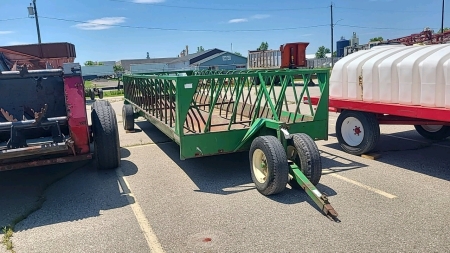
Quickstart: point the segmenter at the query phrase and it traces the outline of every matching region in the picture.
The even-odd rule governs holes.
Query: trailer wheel
[[[288,143],[287,152],[288,150],[287,158],[293,162],[298,166],[301,171],[308,179],[313,185],[317,185],[319,183],[322,173],[322,165],[321,161],[320,152],[316,144],[312,138],[308,135],[303,133],[292,134],[292,139]],[[289,180],[289,184],[294,188],[300,188],[300,186],[294,178],[290,177]]]
[[[251,176],[257,190],[264,195],[273,195],[282,192],[286,187],[289,174],[289,169],[287,161],[286,153],[280,141],[275,136],[259,136],[253,140],[250,149],[249,156],[250,160]]]
[[[100,89],[98,91],[98,95],[100,99],[103,99],[104,96],[103,91],[104,90]]]
[[[360,155],[372,151],[377,145],[380,135],[380,130],[378,122],[374,114],[355,111],[343,111],[338,117],[336,124],[336,133],[338,141],[342,149],[346,152],[355,155]]]
[[[134,128],[134,117],[133,108],[131,104],[124,104],[122,110],[122,118],[124,130],[133,130]]]
[[[418,133],[423,137],[427,139],[434,140],[442,140],[450,136],[450,128],[449,126],[437,125],[414,125],[415,128]]]
[[[89,91],[89,93],[91,100],[95,100],[95,93],[94,89],[91,88]]]
[[[116,169],[120,164],[120,145],[117,122],[115,112],[108,100],[98,100],[93,103],[91,112],[92,128],[94,139],[95,160],[96,160],[98,169]]]

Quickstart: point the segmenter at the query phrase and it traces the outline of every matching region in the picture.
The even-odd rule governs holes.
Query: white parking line
[[[130,188],[119,166],[116,171],[120,185],[123,191],[126,195],[128,201],[132,209],[140,227],[143,232],[145,236],[146,240],[151,252],[158,253],[164,253],[161,245],[160,244],[156,235],[152,229],[145,215],[136,198],[132,193]]]
[[[381,195],[390,199],[397,198],[397,196],[372,187],[365,185],[361,183],[348,178],[334,173],[333,173],[326,174],[342,180],[353,184],[365,189]],[[327,170],[323,170],[327,172],[331,172],[333,171]]]

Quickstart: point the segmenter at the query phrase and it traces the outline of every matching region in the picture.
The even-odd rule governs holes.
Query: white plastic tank
[[[450,109],[450,59],[443,64],[443,68],[445,81],[445,107]]]
[[[385,47],[385,48],[389,47],[393,50],[387,50],[379,53],[371,58],[363,65],[362,70],[362,75],[363,97],[363,101],[372,102],[380,102],[380,88],[382,79],[380,79],[379,72],[380,74],[379,67],[380,63],[387,58],[388,58],[394,54],[410,49],[405,46],[397,46],[399,45],[392,46],[389,45],[385,46],[380,46],[377,48]],[[372,49],[376,50],[377,46]]]
[[[362,78],[362,68],[365,63],[373,57],[385,51],[395,50],[391,47],[380,47],[376,49],[371,49],[365,54],[355,59],[349,63],[346,70],[348,75],[347,85],[348,89],[347,99],[354,100],[363,100],[363,88],[360,84],[359,79],[361,75]]]
[[[366,54],[369,57],[381,51],[377,50],[377,51],[373,48],[369,50],[361,50],[357,52],[351,54],[344,57],[336,63],[333,67],[330,79],[329,89],[330,97],[334,98],[349,99],[356,99],[355,95],[349,97],[349,77],[350,73],[348,70],[349,65],[354,63],[355,61],[358,62],[362,59],[366,59]],[[356,87],[351,87],[352,93],[353,95],[356,91]],[[389,49],[380,47],[379,49],[382,51]],[[353,80],[353,86],[355,82],[355,77],[350,79]],[[362,99],[361,94],[358,99]],[[356,76],[356,80],[360,79]],[[355,83],[359,86],[359,82]],[[362,94],[362,92],[359,93]]]
[[[378,67],[379,71],[379,99],[381,103],[399,103],[399,85],[398,66],[397,68],[398,63],[408,56],[417,51],[426,48],[419,46],[408,46],[405,50],[397,51],[396,53],[385,59],[380,63]]]
[[[335,63],[332,70],[329,83],[329,96],[333,98],[338,98],[347,99],[348,90],[347,79],[348,75],[346,70],[349,63],[350,63],[355,59],[369,52],[369,50],[362,50],[351,54],[344,57]]]
[[[409,55],[397,64],[398,69],[399,87],[399,103],[407,105],[420,105],[421,91],[421,81],[419,68],[419,64],[425,59],[437,51],[449,45],[441,44],[443,45],[437,45],[423,46],[424,48],[413,53]]]
[[[421,83],[420,104],[421,106],[430,107],[445,107],[445,86],[444,63],[450,59],[450,45],[446,45],[445,47],[433,53],[423,60],[419,65],[420,79]]]

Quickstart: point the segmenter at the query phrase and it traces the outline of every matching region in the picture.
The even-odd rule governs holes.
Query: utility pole
[[[442,0],[442,13],[441,28],[441,33],[445,32],[444,31],[444,11],[445,5],[444,0]]]
[[[38,39],[38,43],[41,44],[40,28],[39,27],[38,15],[36,5],[36,0],[33,0],[32,5],[30,2],[30,6],[28,8],[29,15],[32,16],[34,15],[35,20],[36,24]]]
[[[333,4],[332,2],[330,7],[331,13],[331,65],[332,69],[334,65],[333,60],[334,62],[333,50],[334,52],[334,32],[333,15]]]

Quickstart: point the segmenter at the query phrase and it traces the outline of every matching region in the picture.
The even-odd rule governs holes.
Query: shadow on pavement
[[[434,177],[450,181],[450,170],[447,168],[450,161],[448,154],[450,150],[450,143],[449,139],[438,141],[427,140],[421,136],[414,130],[410,130],[410,131],[398,132],[390,134],[385,134],[381,133],[380,140],[373,153],[381,154],[377,161],[394,166],[423,174]],[[344,153],[336,139],[336,143],[329,144],[323,145],[325,146],[343,152]],[[335,137],[335,133],[329,135]],[[438,144],[440,146],[432,145],[434,144]]]
[[[165,141],[155,143],[161,150],[183,170],[196,185],[199,189],[198,192],[226,195],[251,190],[256,191],[251,178],[248,152],[243,152],[206,157],[202,157],[185,160],[180,160],[179,155],[179,147],[177,144],[166,137]],[[287,187],[282,193],[268,197],[269,199],[285,204],[294,204],[306,201],[315,207],[315,204],[303,190],[292,189]],[[135,124],[144,131],[151,140],[163,140],[165,135],[158,129],[148,122],[142,121]],[[324,191],[330,196],[336,195],[335,191],[323,185],[319,184],[317,187],[320,191]]]
[[[16,223],[21,220],[15,227],[14,231],[19,231],[54,224],[73,221],[100,216],[102,210],[109,210],[129,205],[128,200],[119,187],[117,176],[115,170],[101,171],[95,169],[94,162],[78,163],[32,168],[2,173],[0,179],[1,202],[0,211],[0,225],[3,226]],[[136,165],[130,161],[122,160],[121,167],[125,175],[131,175],[137,173],[138,169]],[[127,157],[131,153],[126,149],[121,149],[121,157]]]

